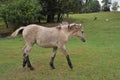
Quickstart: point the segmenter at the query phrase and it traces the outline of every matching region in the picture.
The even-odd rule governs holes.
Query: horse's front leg
[[[64,46],[60,48],[62,52],[63,52],[66,57],[68,64],[71,69],[73,68],[69,55],[66,50],[65,46]]]
[[[52,69],[55,69],[54,65],[54,61],[57,51],[57,47],[54,47],[52,53],[50,61],[50,65]]]

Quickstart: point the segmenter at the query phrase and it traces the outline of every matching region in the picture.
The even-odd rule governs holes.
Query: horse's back
[[[40,41],[44,41],[48,40],[53,39],[54,36],[55,38],[55,34],[56,36],[58,32],[56,30],[58,29],[54,28],[49,28],[38,25],[34,24],[32,24],[27,26],[26,26],[24,30],[23,31],[23,37],[26,42],[35,43],[33,42]]]

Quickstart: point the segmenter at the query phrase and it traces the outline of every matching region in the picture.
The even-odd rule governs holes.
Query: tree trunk
[[[54,18],[55,14],[53,13],[52,12],[51,19],[52,17],[51,22],[53,23],[54,22]]]
[[[47,15],[47,23],[53,23],[54,21],[54,16],[56,15],[52,14],[48,14],[50,15]]]
[[[47,15],[47,23],[50,23],[51,21],[51,15]]]
[[[57,18],[57,22],[60,22],[60,13],[58,13]]]
[[[4,23],[5,21],[6,28],[10,28],[8,27],[8,23],[5,17],[4,19]]]
[[[57,18],[57,22],[62,22],[63,18],[63,14],[62,13],[58,13]]]

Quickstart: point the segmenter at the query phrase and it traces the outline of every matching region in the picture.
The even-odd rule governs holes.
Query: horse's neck
[[[69,40],[72,36],[73,38],[73,32],[71,31],[69,32],[68,33],[68,38]]]

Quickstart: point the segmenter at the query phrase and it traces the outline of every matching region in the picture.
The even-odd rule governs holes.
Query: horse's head
[[[83,28],[81,24],[71,23],[73,24],[69,24],[68,26],[68,30],[73,31],[73,35],[76,36],[84,42],[86,41],[84,34],[84,32]]]

